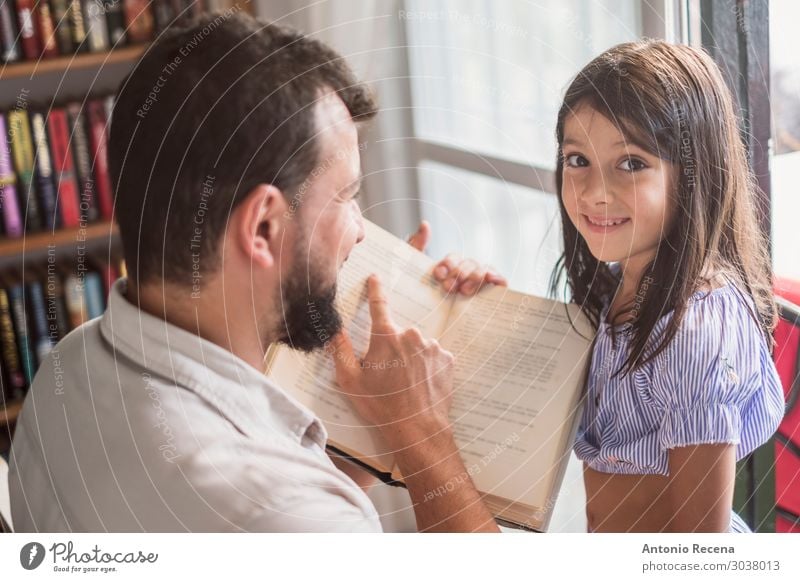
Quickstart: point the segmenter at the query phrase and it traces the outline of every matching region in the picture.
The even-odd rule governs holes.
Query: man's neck
[[[258,323],[253,316],[253,310],[245,307],[249,302],[225,294],[221,286],[214,284],[205,286],[200,294],[162,280],[137,285],[129,279],[125,297],[129,302],[143,311],[226,349],[258,370],[264,370],[264,360],[268,345],[262,341]]]

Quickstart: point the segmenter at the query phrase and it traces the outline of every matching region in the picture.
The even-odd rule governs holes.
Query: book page
[[[371,329],[366,280],[373,272],[379,276],[387,296],[393,320],[401,328],[416,327],[428,338],[438,337],[443,329],[454,300],[448,299],[432,276],[434,261],[408,244],[366,220],[366,239],[354,248],[338,277],[337,303],[357,356],[363,356],[369,343]],[[312,354],[303,354],[282,346],[276,351],[267,372],[281,387],[316,413],[323,422],[329,434],[329,440],[347,453],[358,457],[387,472],[392,468],[391,451],[387,451],[380,438],[377,429],[364,426],[364,422],[337,391],[332,357],[322,351]]]
[[[451,413],[456,439],[466,466],[479,490],[508,500],[542,508],[553,502],[550,498],[564,455],[569,453],[569,435],[573,428],[583,386],[585,371],[594,332],[588,321],[579,314],[576,307],[499,288],[490,288],[471,298],[456,299],[441,344],[456,356],[454,401]],[[572,309],[572,318],[585,338],[573,330],[566,309]]]

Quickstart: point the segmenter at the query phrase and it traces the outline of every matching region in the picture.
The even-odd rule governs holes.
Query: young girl
[[[570,84],[557,119],[558,154],[556,175],[565,251],[553,280],[565,275],[571,297],[597,326],[586,399],[574,452],[583,462],[589,531],[750,531],[731,509],[737,461],[771,438],[784,413],[783,393],[770,354],[776,311],[772,299],[769,259],[757,219],[757,190],[749,171],[732,98],[715,63],[702,50],[655,41],[646,41],[615,46],[589,63]],[[447,289],[473,292],[487,280],[487,274],[450,258],[438,273]]]

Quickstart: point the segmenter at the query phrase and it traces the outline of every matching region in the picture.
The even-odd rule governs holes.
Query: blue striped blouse
[[[612,326],[606,322],[609,305],[603,310],[592,357],[585,404],[574,449],[577,456],[595,470],[608,473],[668,475],[668,449],[682,446],[715,443],[737,444],[737,461],[767,441],[777,428],[786,409],[779,377],[760,329],[754,318],[752,299],[743,295],[732,283],[710,291],[695,293],[690,299],[684,318],[673,341],[653,360],[634,372],[611,378],[627,358],[631,324]],[[672,314],[667,314],[658,322],[654,331],[657,337],[665,328]]]

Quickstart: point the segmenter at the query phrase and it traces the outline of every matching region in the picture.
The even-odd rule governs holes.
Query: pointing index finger
[[[377,275],[371,275],[368,279],[368,298],[373,329],[384,328],[393,328],[394,324],[390,312],[388,302],[381,283]]]

